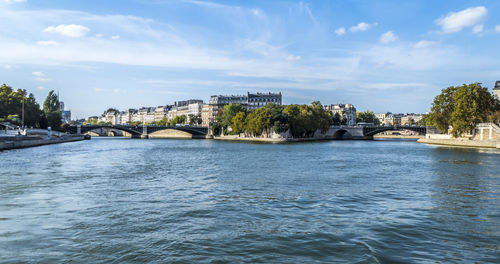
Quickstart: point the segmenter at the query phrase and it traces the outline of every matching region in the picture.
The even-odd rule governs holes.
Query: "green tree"
[[[54,92],[52,89],[47,96],[44,102],[43,106],[43,110],[47,119],[48,125],[53,128],[51,129],[58,130],[59,130],[61,126],[62,122],[62,118],[59,100],[58,96]]]
[[[190,114],[189,115],[189,124],[192,125],[200,125],[202,122],[201,114],[196,115]]]
[[[239,104],[234,104],[230,103],[230,104],[225,105],[220,114],[216,117],[216,121],[219,123],[221,128],[223,129],[224,133],[227,133],[228,127],[232,126],[232,118],[239,112],[246,112],[245,108]]]
[[[40,124],[43,118],[42,113],[40,107],[35,98],[33,94],[28,95],[26,90],[19,89],[15,91],[9,86],[3,84],[0,88],[0,118],[10,120],[8,117],[10,115],[14,115],[19,117],[19,119],[12,120],[11,121],[21,126],[23,114],[23,107],[24,109],[24,125],[34,127],[40,127]]]
[[[449,88],[443,89],[439,95],[435,97],[431,108],[431,112],[429,115],[429,119],[431,120],[432,124],[436,126],[439,130],[446,133],[448,129],[451,124],[451,116],[454,110],[454,106],[453,95],[458,88],[451,86]]]
[[[375,125],[379,125],[380,123],[379,119],[378,119],[374,113],[374,112],[367,110],[363,112],[357,112],[356,115],[357,122],[373,123]]]
[[[246,126],[246,113],[244,112],[239,112],[233,117],[232,122],[232,132],[235,134],[239,134],[245,132]]]
[[[427,125],[431,124],[435,126],[442,132],[448,132],[448,128],[451,126],[453,136],[457,137],[474,129],[478,123],[487,122],[492,119],[497,108],[493,97],[489,92],[487,88],[482,87],[480,83],[474,83],[455,87],[452,86],[442,90],[440,94],[434,98],[433,104],[431,109],[431,113],[425,116],[423,123]]]
[[[333,124],[338,125],[340,125],[341,121],[341,117],[339,113],[337,111],[333,116]]]
[[[488,116],[494,111],[494,101],[492,96],[486,87],[482,87],[480,83],[474,83],[467,85],[463,85],[457,88],[452,97],[454,104],[454,110],[451,115],[451,120],[453,129],[452,133],[456,138],[464,133],[472,131],[478,123],[487,122],[488,120]]]

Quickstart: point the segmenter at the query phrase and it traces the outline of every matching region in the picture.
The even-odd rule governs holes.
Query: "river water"
[[[148,140],[117,138],[95,138],[91,140],[0,152],[0,263],[124,263],[200,263],[312,263],[316,262],[365,263],[500,263],[500,152],[496,150],[462,149],[431,146],[403,140],[355,141],[331,141],[314,143],[260,144],[206,140]]]

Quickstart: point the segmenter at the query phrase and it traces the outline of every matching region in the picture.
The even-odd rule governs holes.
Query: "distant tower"
[[[493,89],[493,96],[498,100],[500,100],[500,81],[496,81],[495,86]]]

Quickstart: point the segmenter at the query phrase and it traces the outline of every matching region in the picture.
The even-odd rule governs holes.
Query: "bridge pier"
[[[143,125],[143,129],[142,134],[140,137],[141,139],[145,139],[149,138],[147,130],[147,126]]]

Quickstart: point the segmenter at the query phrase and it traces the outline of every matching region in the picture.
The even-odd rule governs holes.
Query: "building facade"
[[[342,119],[345,118],[347,126],[352,126],[356,125],[356,108],[351,104],[332,104],[330,105],[326,105],[325,104],[324,109],[333,113],[331,114],[334,115],[338,113]]]
[[[62,122],[65,123],[69,123],[71,120],[71,111],[69,110],[65,110],[65,106],[64,102],[60,101],[60,106],[62,118]]]
[[[207,111],[211,114],[209,116],[205,116],[205,119],[204,123],[212,124],[215,120],[215,118],[225,105],[232,103],[233,104],[239,104],[246,108],[247,110],[251,110],[263,107],[269,103],[277,104],[278,105],[282,105],[282,96],[281,92],[277,93],[267,92],[269,93],[253,93],[247,92],[247,95],[214,95],[210,97],[208,109]]]
[[[161,121],[163,118],[167,118],[168,117],[168,113],[172,107],[173,106],[167,105],[163,106],[159,106],[155,108],[154,115],[154,121],[157,122]]]
[[[498,100],[500,100],[500,81],[496,81],[495,86],[493,89],[493,96]]]
[[[273,93],[269,92],[270,93],[258,93],[250,94],[252,93],[247,93],[247,109],[249,110],[256,109],[262,107],[263,107],[269,103],[272,103],[277,105],[281,105],[282,103],[282,97],[281,92],[277,93]]]

